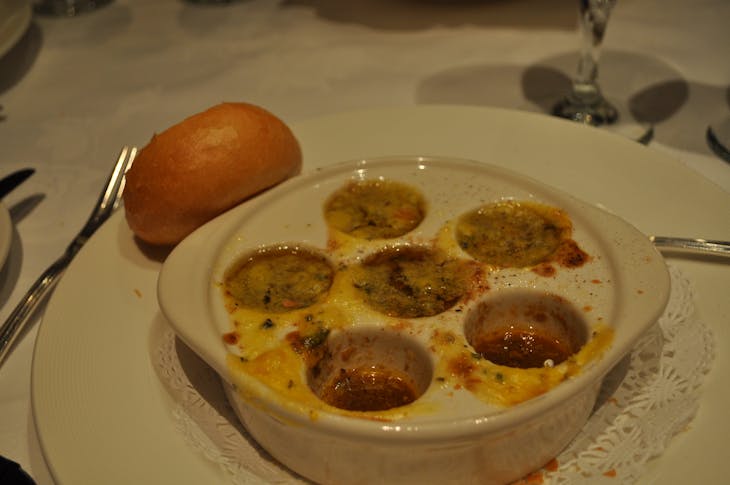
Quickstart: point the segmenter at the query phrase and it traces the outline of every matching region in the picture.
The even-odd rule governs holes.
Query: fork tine
[[[106,207],[113,204],[117,196],[118,188],[123,176],[128,159],[129,147],[124,146],[121,151],[114,167],[107,181],[105,190],[100,196],[97,206],[101,209],[100,212],[106,211]]]
[[[100,195],[96,205],[93,211],[82,230],[83,233],[89,234],[96,230],[97,227],[107,219],[118,205],[122,194],[122,185],[125,179],[124,175],[137,151],[134,147],[131,148],[124,146],[120,153],[113,169],[107,180],[105,189]]]
[[[119,186],[114,197],[113,210],[117,209],[121,203],[126,181],[126,177],[123,176],[120,181]],[[137,147],[131,147],[125,164],[124,163],[123,172],[124,175],[128,171],[135,159],[137,152]]]

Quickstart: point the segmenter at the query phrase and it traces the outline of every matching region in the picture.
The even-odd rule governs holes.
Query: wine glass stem
[[[601,47],[609,18],[616,0],[579,0],[579,12],[581,40],[581,46],[577,72],[573,80],[571,90],[567,96],[556,104],[553,109],[554,115],[591,125],[598,126],[616,123],[619,117],[617,109],[603,97],[598,84],[598,63]]]
[[[576,76],[573,81],[573,95],[587,104],[591,104],[599,100],[602,96],[597,82],[598,74],[598,65],[601,47],[609,18],[616,0],[580,0],[579,23],[581,35],[581,49]]]

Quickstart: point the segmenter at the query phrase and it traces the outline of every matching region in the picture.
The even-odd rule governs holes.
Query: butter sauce
[[[609,347],[613,331],[607,324],[580,321],[574,331],[582,337],[572,340],[532,325],[529,332],[522,329],[475,336],[468,323],[473,313],[493,295],[484,276],[505,267],[531,270],[546,279],[556,274],[553,262],[568,269],[588,264],[592,259],[571,239],[572,225],[566,213],[556,208],[532,202],[511,201],[482,205],[456,219],[447,220],[431,244],[399,244],[384,240],[379,250],[364,258],[358,253],[357,240],[370,241],[399,237],[418,226],[425,213],[426,204],[419,192],[403,183],[381,179],[367,182],[351,182],[329,196],[322,213],[332,233],[326,249],[274,246],[257,250],[231,266],[220,285],[234,329],[222,336],[227,343],[239,347],[239,356],[229,356],[229,366],[236,379],[255,378],[279,395],[288,405],[308,410],[314,420],[317,410],[381,420],[396,419],[413,412],[431,413],[437,410],[419,398],[431,387],[470,393],[490,405],[511,406],[542,394],[577,373]],[[424,352],[430,356],[415,363],[382,366],[396,347],[378,350],[378,338],[363,338],[351,349],[372,347],[375,357],[365,364],[348,361],[349,353],[333,344],[333,339],[365,325],[373,325],[384,332],[404,338],[402,347],[414,346],[410,353]],[[357,256],[352,259],[337,261],[333,249],[344,247]],[[332,241],[344,234],[354,243],[347,246]],[[413,384],[427,374],[426,384]]]

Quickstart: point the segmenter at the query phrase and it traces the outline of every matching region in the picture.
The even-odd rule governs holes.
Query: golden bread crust
[[[156,135],[139,152],[127,175],[124,198],[126,216],[130,228],[143,241],[158,245],[174,245],[201,225],[246,199],[298,173],[301,169],[302,158],[300,146],[290,129],[283,121],[260,107],[245,103],[224,103],[192,116]]]

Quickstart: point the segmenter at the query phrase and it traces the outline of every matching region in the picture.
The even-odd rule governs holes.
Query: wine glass
[[[579,23],[581,38],[581,49],[576,73],[573,79],[571,91],[553,107],[551,114],[581,123],[605,128],[644,143],[648,143],[653,134],[653,129],[633,119],[627,103],[615,100],[609,101],[603,94],[598,83],[598,69],[600,52],[609,18],[617,0],[579,0]]]
[[[60,17],[73,17],[80,14],[94,10],[111,2],[113,0],[38,0],[33,3],[33,9],[36,14],[47,16]]]

